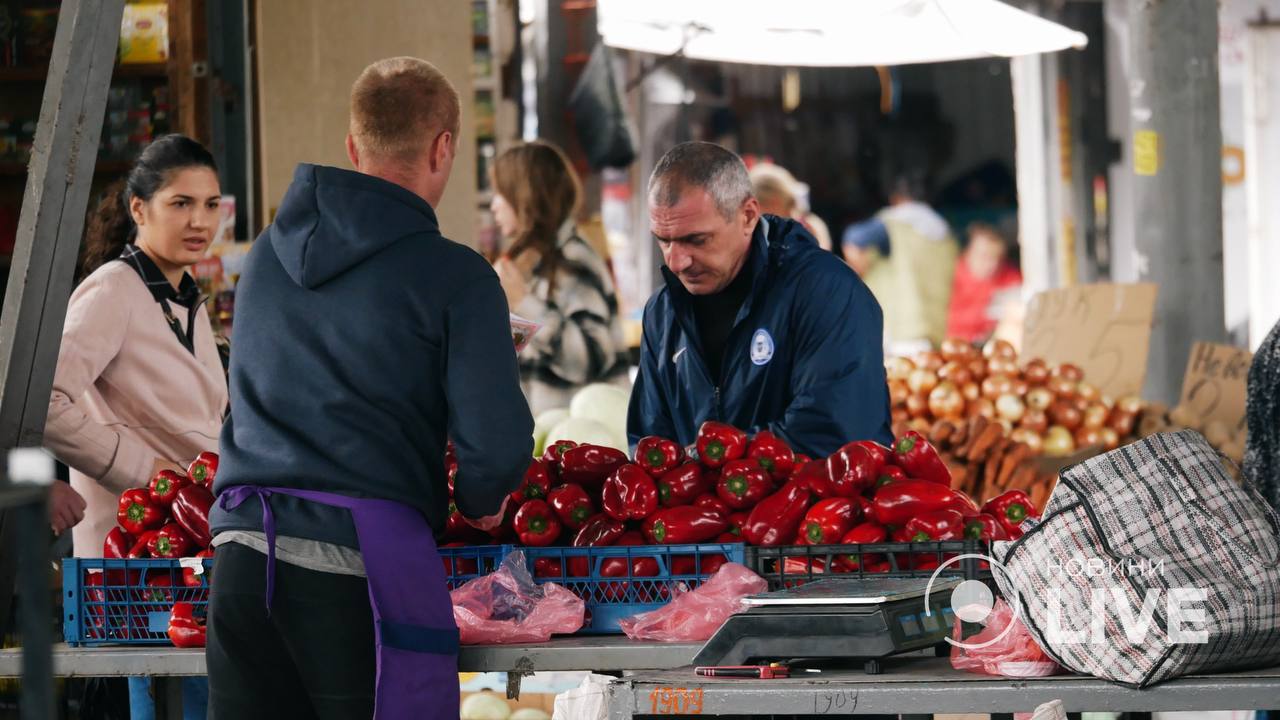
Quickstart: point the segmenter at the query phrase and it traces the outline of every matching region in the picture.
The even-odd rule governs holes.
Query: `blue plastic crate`
[[[489,574],[497,569],[507,554],[514,548],[510,545],[439,547],[438,552],[444,564],[446,579],[450,592],[470,580]]]
[[[580,634],[603,634],[620,633],[619,620],[659,608],[669,602],[677,589],[693,589],[707,580],[712,573],[704,571],[704,563],[723,560],[743,564],[745,555],[743,543],[706,543],[702,544],[587,547],[515,547],[525,553],[530,569],[538,583],[556,582],[585,600],[587,618]]]
[[[109,644],[130,645],[168,645],[167,629],[172,605],[176,602],[191,602],[198,616],[205,613],[208,600],[208,580],[211,576],[214,559],[203,559],[205,582],[200,588],[187,588],[183,582],[184,563],[191,564],[195,559],[110,559],[68,558],[63,561],[64,640],[72,646],[89,646]],[[494,571],[511,549],[510,545],[439,548],[450,591],[469,580]]]
[[[194,563],[196,559],[101,559],[69,558],[63,561],[63,625],[65,642],[74,646],[88,646],[108,644],[137,645],[168,644],[167,627],[174,602],[190,602],[198,615],[205,613],[208,597],[207,574],[212,567],[212,559],[202,560],[206,578],[200,587],[185,587],[183,579],[183,562]]]
[[[763,547],[753,546],[746,549],[747,565],[768,581],[771,590],[795,587],[817,579],[834,577],[878,578],[930,578],[934,573],[935,566],[916,566],[914,562],[927,557],[944,568],[943,573],[971,579],[986,580],[991,578],[991,572],[979,558],[963,556],[979,555],[989,557],[991,552],[987,544],[977,540],[957,540],[904,543],[797,545]],[[879,565],[877,570],[866,569]]]

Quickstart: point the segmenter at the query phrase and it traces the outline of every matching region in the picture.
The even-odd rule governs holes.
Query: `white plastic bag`
[[[579,687],[557,695],[555,699],[552,720],[608,720],[608,704],[607,687],[615,678],[597,674],[589,674]]]

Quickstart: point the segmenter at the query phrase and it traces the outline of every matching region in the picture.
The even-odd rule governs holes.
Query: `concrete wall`
[[[473,243],[476,226],[476,161],[471,64],[471,3],[454,0],[364,0],[357,4],[346,0],[269,0],[257,3],[257,20],[260,198],[264,222],[272,218],[299,162],[308,162],[350,168],[343,143],[347,132],[349,93],[352,82],[369,63],[381,58],[404,55],[420,57],[435,64],[452,80],[462,99],[461,138],[450,184],[437,212],[444,235],[460,242]]]

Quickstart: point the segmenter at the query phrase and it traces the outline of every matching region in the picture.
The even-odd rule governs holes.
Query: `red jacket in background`
[[[948,314],[947,336],[975,342],[987,339],[995,330],[998,320],[989,316],[993,299],[1001,291],[1020,286],[1022,282],[1020,270],[1005,261],[991,278],[980,279],[972,275],[963,257],[957,262]]]

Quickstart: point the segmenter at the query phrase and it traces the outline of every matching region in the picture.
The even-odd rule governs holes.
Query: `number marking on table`
[[[650,692],[651,714],[658,715],[701,715],[703,711],[703,696],[704,692],[702,688],[668,687],[659,687]]]

